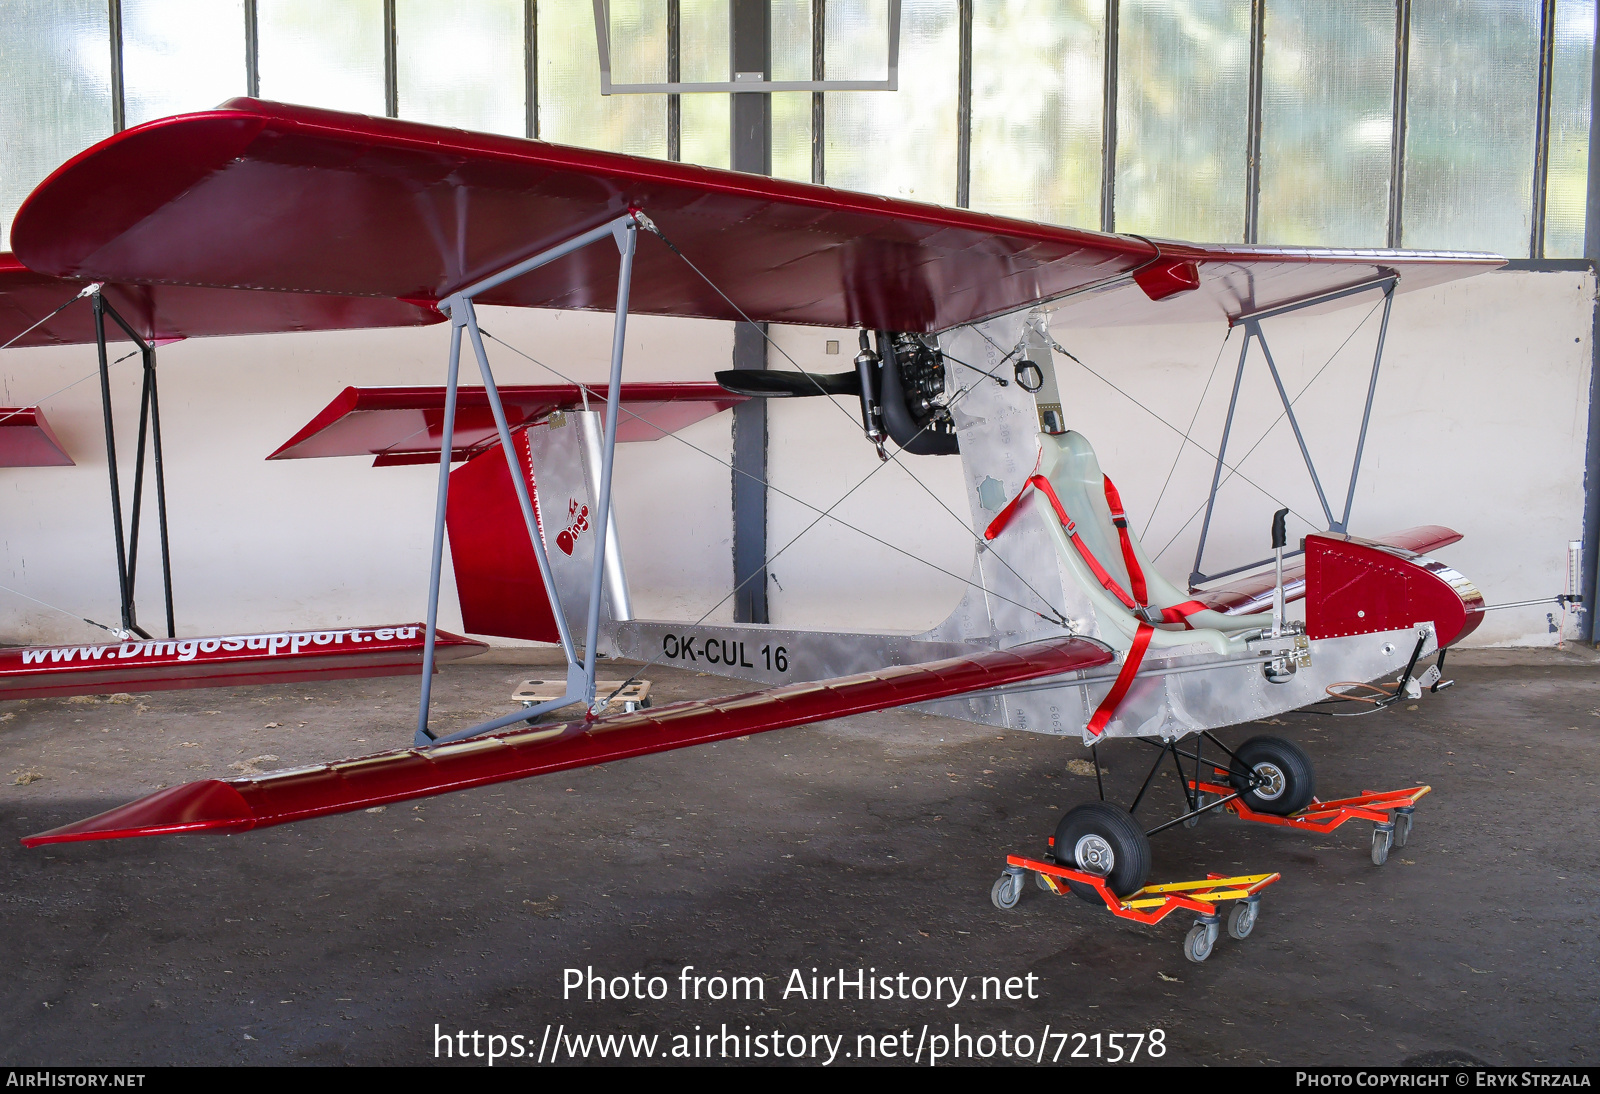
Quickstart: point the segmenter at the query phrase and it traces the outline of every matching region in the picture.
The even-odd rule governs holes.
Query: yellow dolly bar
[[[1039,887],[1060,896],[1073,892],[1090,900],[1096,894],[1113,915],[1150,926],[1182,908],[1199,914],[1184,941],[1184,955],[1191,961],[1202,962],[1209,956],[1220,933],[1222,914],[1218,905],[1228,901],[1235,902],[1227,917],[1228,935],[1241,941],[1251,933],[1257,920],[1261,891],[1281,879],[1278,873],[1236,876],[1209,874],[1206,879],[1149,885],[1126,897],[1116,897],[1103,878],[1054,863],[1010,855],[1004,872],[991,889],[992,902],[1004,911],[1017,906],[1029,871],[1035,875]]]

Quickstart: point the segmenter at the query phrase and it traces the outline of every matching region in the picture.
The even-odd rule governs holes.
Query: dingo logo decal
[[[586,505],[581,506],[576,500],[569,500],[569,517],[568,526],[556,536],[557,546],[567,555],[572,555],[577,537],[589,528],[588,516],[589,510]]]

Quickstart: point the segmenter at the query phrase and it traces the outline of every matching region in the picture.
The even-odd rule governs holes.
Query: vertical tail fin
[[[570,626],[581,629],[588,608],[596,539],[594,512],[600,433],[598,413],[570,412],[514,432],[512,459],[499,445],[485,451],[452,472],[447,517],[453,563],[465,629],[473,633],[550,642],[560,641],[550,591],[544,585],[512,484],[511,474],[525,476],[556,588],[554,597]],[[601,611],[611,619],[626,619],[631,614],[612,513]]]

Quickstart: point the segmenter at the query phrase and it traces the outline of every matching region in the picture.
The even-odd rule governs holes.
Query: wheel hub
[[[1115,857],[1110,845],[1102,836],[1089,834],[1080,838],[1074,848],[1074,860],[1080,870],[1098,877],[1104,877],[1110,874],[1115,865]]]
[[[1261,762],[1254,765],[1253,771],[1258,782],[1253,789],[1254,796],[1264,801],[1272,801],[1281,797],[1286,790],[1287,780],[1282,770],[1275,764],[1268,762]]]

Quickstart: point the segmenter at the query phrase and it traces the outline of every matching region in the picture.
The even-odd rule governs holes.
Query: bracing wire
[[[1382,302],[1380,299],[1362,318],[1316,372],[1288,402],[1292,408],[1333,362],[1355,335],[1363,328]],[[1218,491],[1236,474],[1258,490],[1262,489],[1246,477],[1239,469],[1260,446],[1277,426],[1288,416],[1288,410],[1282,410],[1244,454],[1232,465],[1228,465],[1229,474],[1218,482]],[[1177,540],[1204,509],[1206,503],[1202,502],[1151,560],[1159,559]],[[1297,512],[1298,516],[1313,528],[1318,525]]]
[[[749,472],[737,468],[729,462],[643,416],[624,407],[619,407],[620,412],[738,474],[742,475],[812,512],[822,514],[841,526],[900,554],[1016,607],[1058,623],[1064,623],[1064,616],[1046,616],[1004,595],[985,588],[970,578],[957,574],[848,522],[832,513],[837,504],[826,511]],[[484,336],[565,381],[583,389],[589,386],[569,377],[557,369],[480,327]],[[1048,600],[1034,590],[1048,610],[1056,611]],[[600,391],[588,392],[599,399]]]
[[[0,351],[9,348],[18,341],[36,329],[49,321],[72,304],[97,290],[100,287],[96,284],[87,287],[60,305],[47,315],[37,321],[7,341],[4,345],[0,345]]]
[[[1168,429],[1180,436],[1185,436],[1184,432],[1096,370],[1085,363],[1052,339],[1052,347],[1076,363],[1087,372],[1138,407]],[[1230,471],[1271,500],[1281,506],[1286,504],[1272,493],[1238,469],[1237,464],[1231,465],[1224,463]],[[1215,455],[1190,437],[1190,443],[1210,458],[1216,459]],[[1308,523],[1314,523],[1290,506],[1292,512]],[[1160,557],[1158,553],[1152,560]]]
[[[39,320],[0,347],[0,351],[8,348],[32,331],[50,320],[72,304],[85,297],[99,286],[95,285],[87,288],[62,304],[49,314]],[[0,425],[31,407],[37,407],[78,384],[97,375],[99,370],[97,369],[57,389],[26,407],[16,409],[0,418]],[[110,363],[117,364],[140,351],[135,350]]]
[[[0,590],[14,595],[83,622],[112,634],[120,637],[124,632],[50,603],[5,585],[0,585]]]
[[[793,369],[805,377],[820,394],[827,395],[815,378],[808,372],[758,324],[691,260],[653,223],[647,220],[640,221],[646,229],[655,235],[746,322],[756,326],[769,346],[777,350]],[[924,482],[899,458],[904,451],[903,446],[889,458],[900,465],[902,470],[925,492],[939,503],[940,507],[954,519],[965,535],[971,536],[980,549],[986,545],[972,530],[967,521],[944,504]],[[1064,615],[991,546],[991,551],[998,562],[1043,602],[1060,619],[1065,619]],[[1017,351],[1015,349],[1003,356],[995,368],[986,372],[945,353],[947,358],[992,380],[1003,383],[995,374]],[[971,388],[961,388],[946,404],[946,410],[951,409]],[[828,402],[832,404],[856,426],[861,427],[855,417],[829,397]]]
[[[848,490],[825,511],[766,559],[768,564],[780,557],[791,547],[825,519],[840,505],[881,471],[889,461],[884,461],[873,467],[871,471]],[[730,600],[751,580],[758,575],[759,571],[749,575],[737,583],[731,591],[698,618],[691,626],[698,626]],[[625,688],[638,680],[640,674],[659,663],[661,655],[657,654],[642,665],[614,691],[608,695],[602,707],[613,699]],[[976,381],[972,385],[959,389],[948,405],[953,407],[976,387]],[[908,444],[927,430],[926,424],[908,440]]]
[[[768,565],[780,557],[791,547],[825,519],[839,506],[870,480],[888,464],[884,461],[877,464],[861,479],[829,507],[767,559]],[[732,590],[697,619],[690,627],[697,627],[730,600],[734,598],[743,587],[761,572],[757,571],[735,584]],[[606,705],[627,687],[638,680],[640,675],[658,663],[661,655],[657,654],[637,669],[634,673],[605,699]]]
[[[1213,365],[1199,399],[1196,403],[1194,413],[1175,454],[1171,465],[1151,509],[1145,525],[1140,534],[1141,542],[1148,533],[1156,514],[1178,466],[1185,448],[1190,441],[1196,422],[1219,366],[1222,355],[1227,346],[1234,328],[1230,325],[1214,359]]]
[[[0,590],[37,604],[115,635],[121,635],[121,631],[8,586],[0,585]],[[60,305],[51,312],[0,346],[0,350],[7,349],[31,332],[46,323],[78,300],[83,299],[97,289],[98,285],[88,287]],[[26,407],[15,409],[0,418],[0,424],[30,408],[40,407],[50,400],[81,383],[98,375],[98,368],[42,397]],[[110,362],[109,367],[120,363],[140,352],[136,349]]]

